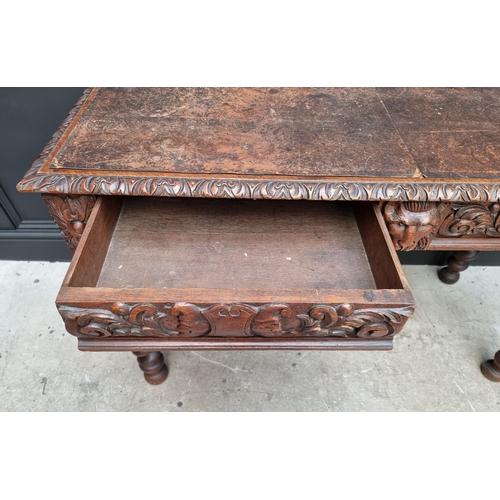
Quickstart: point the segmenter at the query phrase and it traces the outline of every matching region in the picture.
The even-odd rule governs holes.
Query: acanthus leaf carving
[[[61,232],[71,250],[75,251],[83,232],[96,200],[95,196],[64,196],[42,195],[48,210]]]
[[[454,203],[451,208],[450,212],[444,220],[438,232],[439,236],[450,237],[500,237],[500,203],[482,204],[470,204]]]
[[[403,308],[385,309],[383,308],[374,310],[368,309],[360,309],[355,311],[350,315],[343,318],[335,327],[335,331],[344,331],[347,337],[355,335],[361,338],[380,338],[392,335],[401,329],[408,318],[413,312],[413,307],[405,307]]]
[[[401,183],[362,181],[311,181],[299,180],[292,182],[285,182],[281,180],[245,179],[217,179],[173,177],[154,178],[113,176],[104,173],[100,175],[62,174],[57,173],[39,174],[31,171],[18,185],[18,189],[25,192],[35,192],[57,194],[110,195],[158,196],[257,199],[320,200],[332,201],[339,200],[368,201],[429,202],[467,202],[471,203],[500,202],[500,183],[490,183],[464,184],[458,183],[432,183],[420,182],[399,184]]]
[[[77,336],[86,337],[194,337],[207,336],[230,337],[234,336],[267,337],[305,337],[312,336],[323,337],[378,338],[390,336],[399,331],[413,311],[412,307],[386,309],[382,308],[356,310],[352,304],[329,305],[315,305],[303,311],[298,310],[288,304],[272,303],[258,306],[245,304],[217,304],[203,308],[189,303],[161,304],[135,304],[115,303],[108,309],[94,309],[60,305],[59,310],[69,332]]]
[[[62,305],[58,307],[59,311],[65,322],[67,330],[74,335],[86,337],[130,336],[135,337],[151,337],[178,336],[193,337],[205,335],[210,332],[210,325],[197,306],[192,304],[178,303],[173,306],[168,304],[161,306],[150,304],[141,304],[131,305],[123,303],[115,303],[108,309],[90,309]]]

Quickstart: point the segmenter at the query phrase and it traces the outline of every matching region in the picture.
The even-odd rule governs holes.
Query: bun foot
[[[475,259],[479,253],[478,251],[455,251],[452,256],[450,256],[447,262],[447,267],[442,268],[438,273],[438,277],[443,283],[450,284],[455,284],[460,278],[460,273],[466,270],[469,266],[469,262]]]
[[[165,381],[168,375],[168,369],[164,361],[163,353],[156,351],[150,352],[132,352],[137,357],[140,369],[144,372],[144,377],[149,384],[158,385]]]
[[[491,381],[496,382],[500,382],[500,350],[495,354],[494,359],[486,361],[481,365],[481,370],[484,376]]]

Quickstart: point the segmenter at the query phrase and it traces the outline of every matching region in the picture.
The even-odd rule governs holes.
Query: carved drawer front
[[[57,306],[69,332],[78,337],[80,349],[114,350],[130,348],[183,349],[251,348],[322,349],[391,349],[394,334],[399,332],[413,311],[414,302],[377,204],[341,202],[270,201],[129,197],[107,197],[98,198],[57,299]]]

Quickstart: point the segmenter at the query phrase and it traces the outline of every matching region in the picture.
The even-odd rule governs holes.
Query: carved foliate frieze
[[[146,196],[227,198],[256,199],[317,200],[333,201],[338,200],[371,201],[385,200],[410,202],[447,201],[485,202],[492,201],[500,201],[500,184],[472,184],[450,183],[443,184],[422,182],[408,183],[375,182],[367,181],[302,181],[225,179],[187,178],[176,177],[162,178],[149,178],[129,176],[90,175],[86,176],[71,174],[49,174],[41,175],[31,170],[18,185],[20,191],[60,194],[71,193],[79,193],[87,195],[123,195]]]
[[[383,208],[383,214],[394,245],[397,250],[423,250],[427,248],[440,227],[444,217],[449,209],[451,203],[415,202],[386,202]]]
[[[447,215],[438,231],[438,235],[444,237],[500,237],[500,203],[482,204],[470,204],[454,203],[449,214]]]
[[[356,309],[353,304],[327,305],[313,305],[302,311],[291,305],[279,303],[260,305],[238,304],[220,304],[202,307],[189,303],[159,304],[134,304],[116,303],[108,309],[83,308],[61,305],[58,308],[69,332],[79,337],[199,337],[203,336],[222,337],[307,337],[311,336],[324,337],[377,338],[388,337],[399,331],[413,311],[413,307],[392,308]]]
[[[75,251],[84,230],[89,217],[96,200],[95,196],[64,196],[42,195],[48,210],[61,232],[71,250]]]

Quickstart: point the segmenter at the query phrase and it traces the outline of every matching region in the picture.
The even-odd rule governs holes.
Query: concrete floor
[[[211,352],[173,352],[165,355],[171,373],[163,386],[151,386],[145,382],[133,355],[129,353],[83,353],[77,350],[76,339],[66,332],[53,302],[69,264],[63,263],[0,261],[0,410],[7,411],[465,411],[500,411],[500,386],[485,379],[479,369],[479,364],[500,349],[500,268],[469,268],[455,286],[444,285],[437,279],[435,267],[408,265],[405,269],[417,303],[417,311],[395,341],[394,350],[389,352]]]

